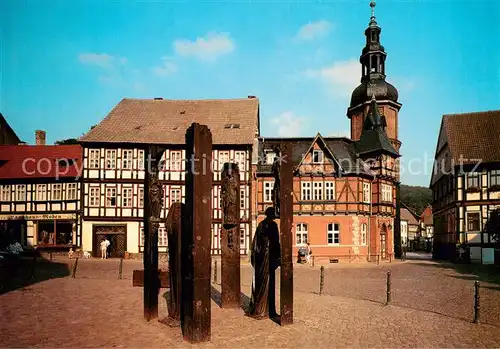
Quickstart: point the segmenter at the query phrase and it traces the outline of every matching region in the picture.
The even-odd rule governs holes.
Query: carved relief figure
[[[229,163],[225,163],[222,174],[221,199],[221,203],[223,223],[226,228],[230,228],[229,225],[233,226],[239,224],[239,213],[240,207],[238,202],[239,190],[239,170],[237,164]]]
[[[272,194],[272,198],[274,209],[274,213],[276,218],[280,218],[280,170],[281,162],[280,151],[281,150],[277,149],[275,151],[277,155],[274,159],[274,161],[272,167],[272,173],[275,180],[273,189]]]

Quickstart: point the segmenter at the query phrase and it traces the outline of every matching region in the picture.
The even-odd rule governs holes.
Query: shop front
[[[77,214],[27,214],[25,215],[4,215],[0,216],[0,232],[6,229],[8,235],[14,235],[22,245],[36,246],[38,248],[69,248],[78,245],[76,229],[77,223]]]

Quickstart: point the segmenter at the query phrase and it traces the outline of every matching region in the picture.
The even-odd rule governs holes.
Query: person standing
[[[310,245],[309,241],[307,244],[306,251],[306,261],[308,265],[309,265],[313,264],[311,263],[312,259],[312,250],[310,246]]]
[[[101,253],[101,259],[107,259],[107,249],[109,245],[109,242],[106,237],[105,239],[101,241],[100,245]]]

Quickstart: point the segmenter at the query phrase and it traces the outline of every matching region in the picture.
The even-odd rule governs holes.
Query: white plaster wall
[[[82,239],[82,250],[85,251],[92,251],[92,224],[96,222],[87,221],[83,221],[82,224],[82,233],[81,231]]]
[[[139,253],[139,222],[127,222],[127,252],[134,253]]]

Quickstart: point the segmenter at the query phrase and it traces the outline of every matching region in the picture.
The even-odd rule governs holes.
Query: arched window
[[[340,244],[340,225],[336,223],[329,223],[327,227],[327,238],[328,244],[336,244],[334,245]]]
[[[361,226],[361,245],[366,245],[367,235],[367,224],[363,223]]]
[[[300,245],[307,244],[308,240],[308,228],[307,224],[303,223],[298,223],[296,226],[296,245]]]

